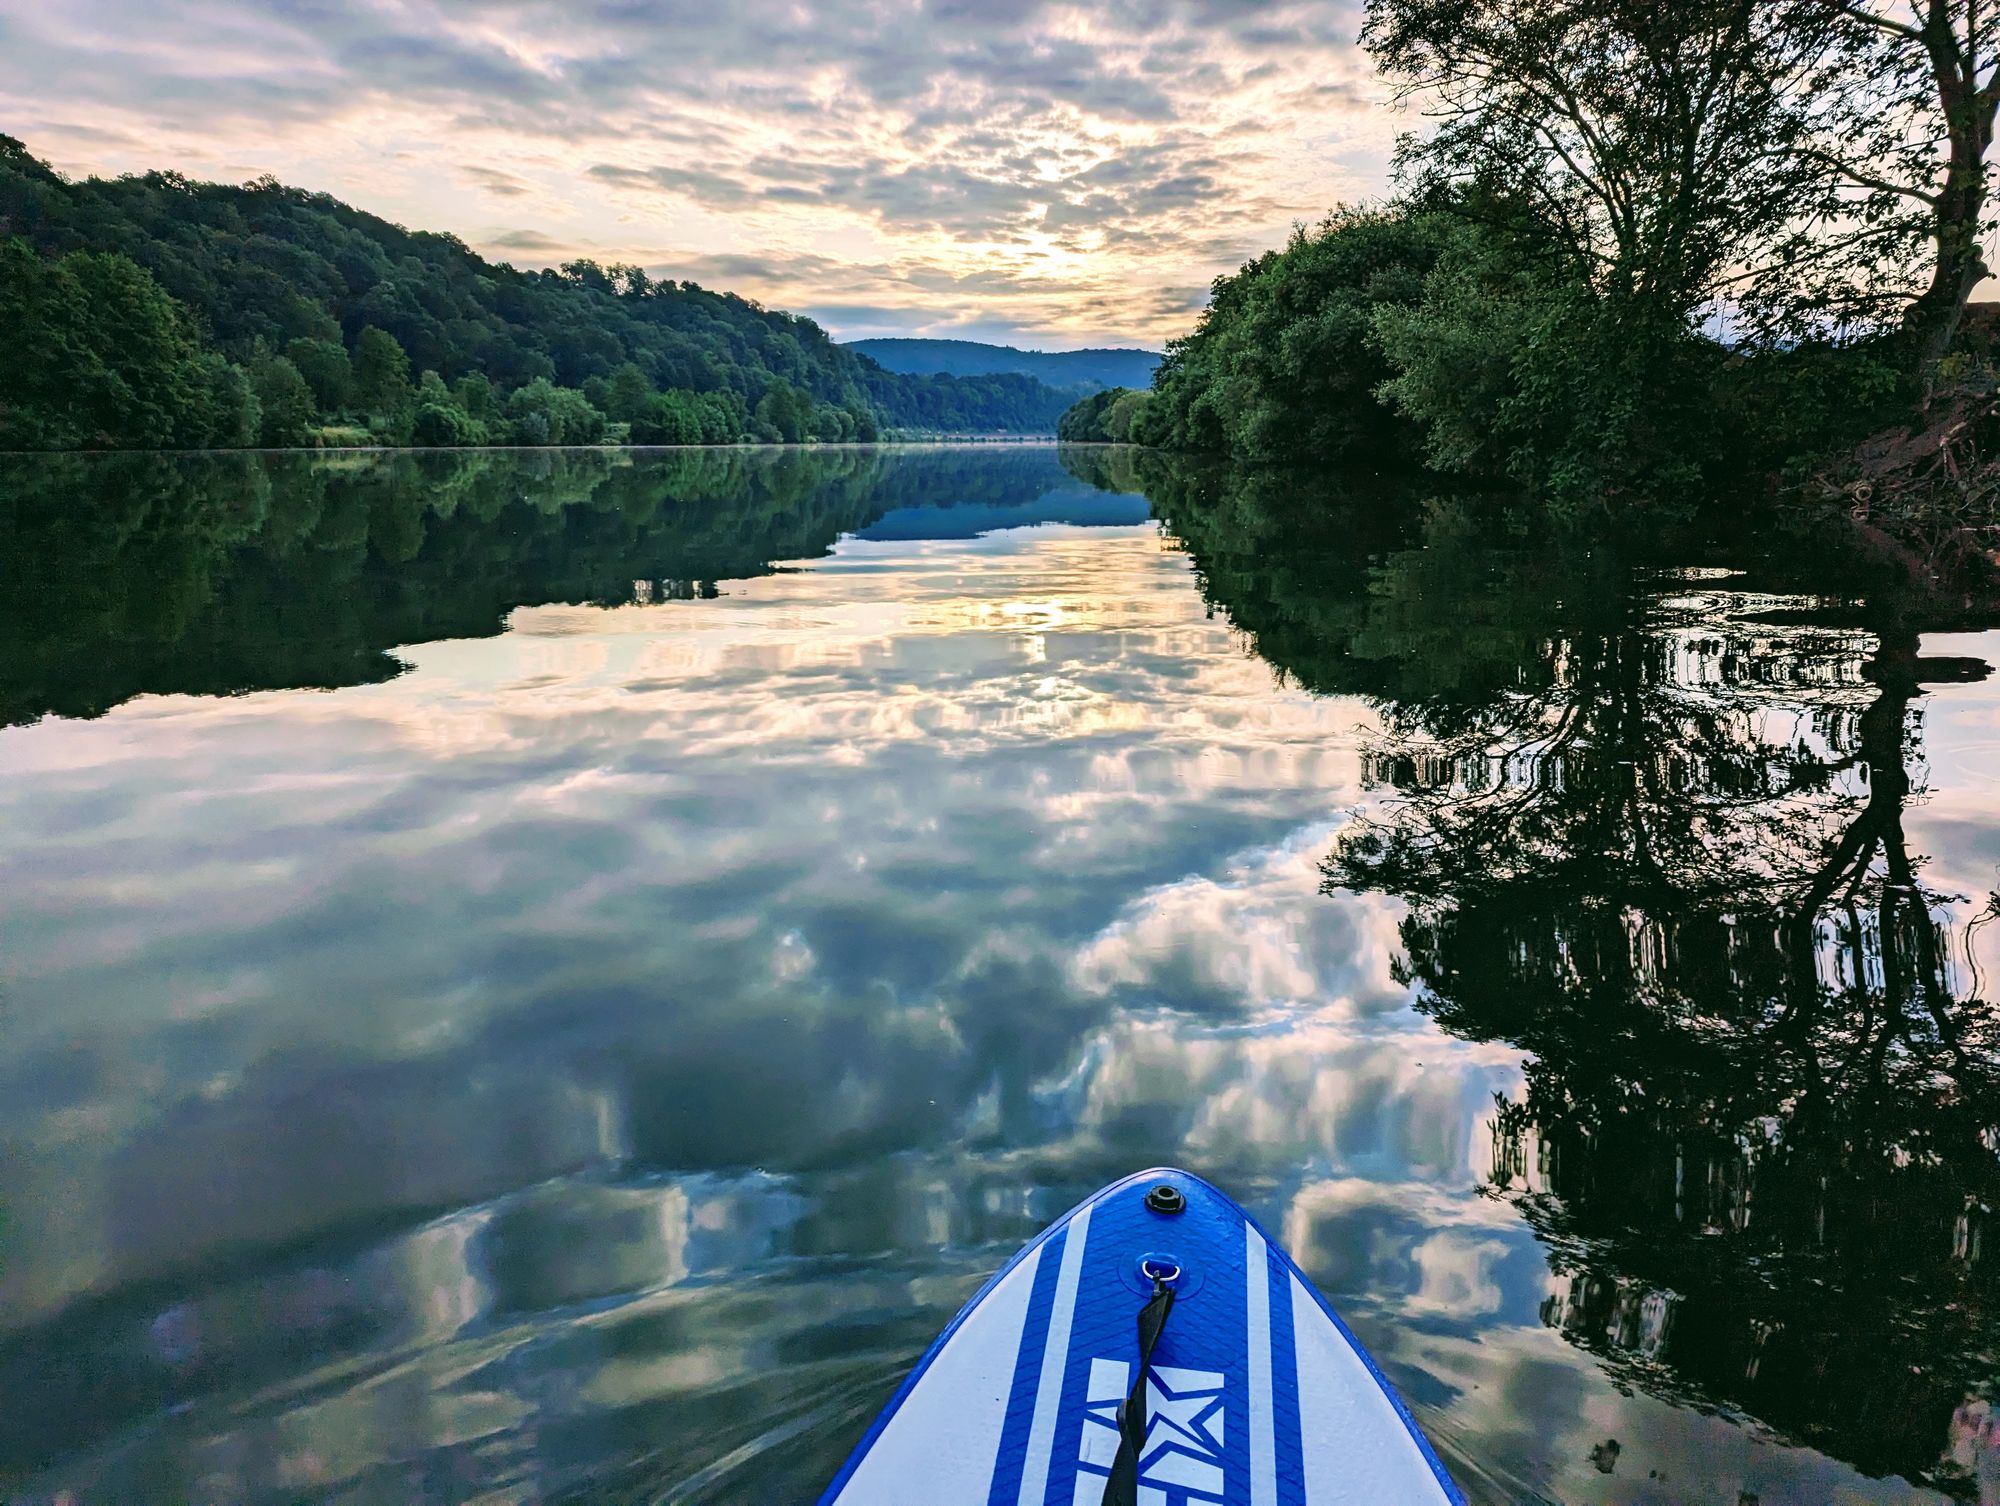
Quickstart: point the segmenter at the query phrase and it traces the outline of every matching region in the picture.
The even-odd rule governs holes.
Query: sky
[[[453,231],[486,255],[532,267],[589,255],[727,289],[815,317],[839,338],[910,335],[996,340],[1045,348],[1160,343],[1192,325],[1212,280],[1335,206],[1383,194],[1399,117],[1357,44],[1360,0],[1117,0],[1077,7],[1034,0],[564,0],[0,0],[0,128],[72,176],[175,168],[199,178],[237,182],[268,172],[418,228]]]

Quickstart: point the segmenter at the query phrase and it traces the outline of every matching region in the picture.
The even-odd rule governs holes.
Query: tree
[[[452,387],[452,399],[455,406],[476,422],[490,427],[502,418],[500,397],[492,382],[482,373],[473,373],[459,379]]]
[[[1153,400],[1152,392],[1113,386],[1082,399],[1063,415],[1058,425],[1057,437],[1062,440],[1081,443],[1127,443],[1132,441],[1135,427],[1142,422]]]
[[[506,410],[514,444],[532,446],[572,446],[600,444],[604,433],[605,416],[591,405],[579,390],[558,387],[544,379],[537,379],[515,392],[509,399]]]
[[[372,325],[364,328],[356,338],[352,360],[354,401],[371,420],[371,426],[389,443],[403,443],[407,438],[414,407],[414,396],[410,380],[410,359],[399,342],[389,333]]]
[[[1445,237],[1446,222],[1432,215],[1394,210],[1343,209],[1313,230],[1298,230],[1283,249],[1267,253],[1214,284],[1212,301],[1191,335],[1171,343],[1153,384],[1156,398],[1135,437],[1171,448],[1228,453],[1256,462],[1318,463],[1413,449],[1413,434],[1375,397],[1375,389],[1391,375],[1375,331],[1379,308],[1418,301]]]
[[[268,356],[252,367],[251,379],[260,414],[257,442],[265,447],[286,448],[306,445],[311,439],[315,417],[315,408],[312,393],[303,375],[290,360],[282,356]]]
[[[1790,260],[1763,295],[1767,303],[1803,309],[1805,316],[1899,322],[1911,337],[1918,368],[1927,372],[1953,347],[1972,293],[1989,274],[1979,242],[1993,223],[1991,150],[2000,102],[2000,34],[1993,12],[1979,0],[1818,0],[1841,31],[1829,66],[1806,84],[1814,129],[1806,144],[1807,160],[1829,171],[1828,191],[1790,249]]]
[[[1808,128],[1800,98],[1823,64],[1835,24],[1823,0],[1369,0],[1362,39],[1404,99],[1421,101],[1438,126],[1426,138],[1405,137],[1401,158],[1426,181],[1479,185],[1533,215],[1576,276],[1627,311],[1628,339],[1667,337],[1725,291],[1742,265],[1769,251],[1822,171],[1800,147]]]
[[[1105,443],[1103,427],[1104,416],[1112,404],[1131,389],[1112,386],[1090,394],[1080,399],[1060,417],[1057,427],[1058,440],[1077,443]]]
[[[632,423],[630,438],[633,443],[648,445],[698,445],[705,442],[702,414],[699,399],[693,394],[675,391],[652,394],[639,418]]]
[[[640,368],[631,362],[624,362],[612,372],[606,383],[606,395],[602,406],[607,418],[618,423],[633,423],[646,411],[647,403],[654,390],[651,382]]]
[[[1135,425],[1141,422],[1152,400],[1151,391],[1129,390],[1121,394],[1106,411],[1103,420],[1103,428],[1106,438],[1113,443],[1123,444],[1131,440]]]
[[[768,437],[786,443],[797,443],[806,437],[806,427],[810,418],[810,403],[792,384],[780,378],[772,383],[756,405],[755,416],[768,432]]]
[[[39,257],[24,240],[0,239],[0,327],[7,331],[9,354],[0,364],[0,447],[41,449],[200,446],[235,427],[229,407],[248,396],[235,392],[227,372],[212,365],[194,337],[184,312],[150,274],[122,254],[77,252],[52,261]]]
[[[485,427],[470,418],[451,402],[422,401],[415,411],[411,433],[411,443],[419,447],[463,447],[484,442]]]
[[[349,353],[338,340],[319,338],[301,338],[290,341],[285,348],[285,357],[299,373],[310,390],[314,404],[319,413],[332,416],[345,410],[351,398],[353,375]]]

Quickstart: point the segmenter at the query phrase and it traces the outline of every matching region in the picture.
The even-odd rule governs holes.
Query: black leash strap
[[[1153,1354],[1175,1301],[1174,1288],[1158,1275],[1153,1275],[1154,1293],[1139,1313],[1137,1323],[1140,1356],[1137,1377],[1119,1411],[1120,1444],[1103,1497],[1102,1506],[1136,1506],[1138,1471],[1148,1432],[1147,1394]]]

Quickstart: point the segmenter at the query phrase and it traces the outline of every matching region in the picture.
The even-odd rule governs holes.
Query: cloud
[[[529,228],[503,232],[483,238],[480,244],[497,250],[555,253],[563,250],[565,243]]]
[[[525,196],[532,192],[531,186],[515,175],[506,172],[474,165],[464,165],[457,170],[461,178],[499,197],[516,198]]]
[[[269,170],[392,216],[477,239],[483,201],[530,204],[550,244],[670,246],[688,256],[837,261],[871,290],[783,286],[793,305],[907,310],[923,326],[1000,323],[1045,345],[1161,339],[1186,327],[1191,310],[1181,295],[1339,201],[1380,191],[1394,124],[1355,40],[1360,11],[1352,1],[1119,0],[1095,5],[957,0],[748,0],[722,8],[671,0],[202,0],[167,8],[130,0],[79,0],[59,8],[0,0],[0,102],[14,131],[74,172],[170,166],[217,174]]]

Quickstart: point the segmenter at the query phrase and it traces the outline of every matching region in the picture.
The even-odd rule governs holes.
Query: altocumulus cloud
[[[1080,6],[1033,0],[739,0],[727,7],[670,0],[200,0],[165,8],[141,0],[0,0],[0,100],[14,131],[69,171],[124,171],[167,165],[221,179],[271,171],[414,224],[452,230],[496,254],[547,262],[581,254],[637,261],[672,276],[741,264],[740,291],[832,318],[840,335],[895,330],[1014,332],[1058,344],[1164,338],[1187,326],[1191,290],[1337,202],[1381,191],[1395,124],[1355,42],[1359,1],[1123,0]]]

